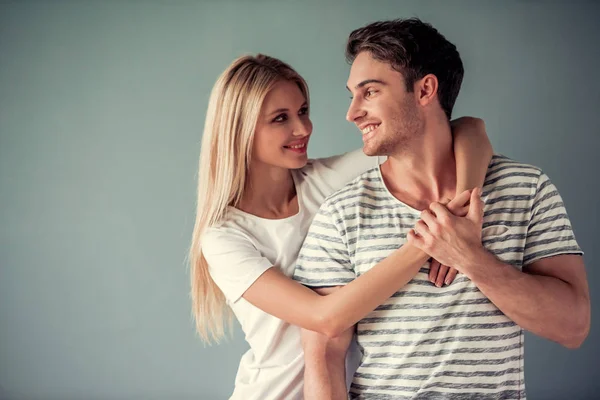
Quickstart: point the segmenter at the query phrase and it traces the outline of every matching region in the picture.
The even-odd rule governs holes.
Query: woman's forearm
[[[411,245],[405,244],[358,278],[328,296],[323,296],[282,274],[278,267],[271,268],[262,274],[243,294],[243,298],[265,312],[299,327],[321,333],[331,337],[335,337],[358,322],[386,300],[413,278],[429,257],[422,251]]]
[[[351,327],[384,302],[412,279],[427,260],[429,256],[415,247],[405,244],[358,278],[348,284],[341,289],[334,292],[329,295],[320,297],[319,306],[319,312],[321,328],[320,332],[330,337],[335,337]]]
[[[457,194],[469,189],[483,186],[489,163],[493,154],[493,150],[485,129],[485,122],[479,118],[463,117],[451,122],[454,144],[454,149],[457,173]]]

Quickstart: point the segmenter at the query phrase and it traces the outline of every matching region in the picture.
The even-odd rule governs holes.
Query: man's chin
[[[378,156],[382,154],[379,154],[379,149],[375,147],[367,146],[369,145],[364,145],[363,148],[363,153],[368,156]]]

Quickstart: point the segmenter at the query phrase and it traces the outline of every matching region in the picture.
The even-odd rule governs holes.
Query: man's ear
[[[429,105],[437,97],[438,87],[438,80],[436,76],[432,74],[428,74],[416,82],[415,83],[415,92],[417,96],[417,100],[421,106],[425,106]]]

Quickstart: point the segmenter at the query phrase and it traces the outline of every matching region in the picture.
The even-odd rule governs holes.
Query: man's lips
[[[363,142],[367,141],[377,134],[380,123],[370,123],[363,125],[360,129],[362,134]]]

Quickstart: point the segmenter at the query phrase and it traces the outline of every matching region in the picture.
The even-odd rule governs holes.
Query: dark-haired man
[[[577,348],[587,336],[590,322],[589,294],[583,260],[561,197],[547,176],[538,168],[495,155],[490,164],[483,191],[473,190],[468,216],[458,218],[450,213],[440,200],[455,197],[456,175],[449,121],[463,78],[463,65],[456,47],[430,25],[417,19],[376,22],[350,33],[346,53],[352,65],[347,87],[354,96],[346,117],[362,131],[365,154],[388,156],[388,162],[370,170],[327,199],[316,216],[299,257],[295,279],[324,293],[351,281],[387,256],[400,242],[420,248],[442,264],[456,268],[461,274],[452,286],[438,288],[430,284],[425,267],[405,287],[356,325],[357,342],[364,353],[350,390],[352,399],[433,399],[438,398],[525,399],[523,331],[527,330],[571,348]],[[327,341],[317,335],[305,336],[307,364],[306,398],[344,398],[343,357],[352,330],[342,337]]]

